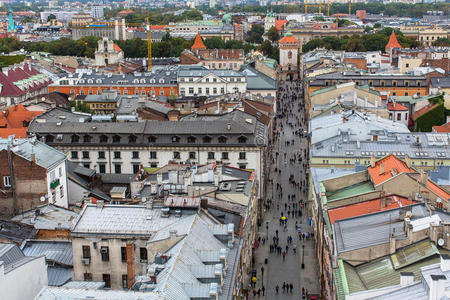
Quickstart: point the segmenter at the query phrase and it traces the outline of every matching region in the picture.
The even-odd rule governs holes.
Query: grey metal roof
[[[337,254],[349,251],[364,248],[381,244],[388,243],[392,233],[396,238],[405,237],[404,224],[404,220],[399,218],[400,208],[357,217],[336,221],[333,226]],[[430,215],[430,211],[426,207],[424,203],[410,206],[412,213],[411,221],[413,221]]]
[[[127,115],[135,113],[138,107],[140,99],[139,96],[127,95],[123,95],[118,98],[116,113],[118,115]]]
[[[61,241],[39,240],[31,240],[25,242],[22,246],[23,253],[27,256],[40,256],[44,255],[47,261],[51,261],[57,264],[70,267],[73,266],[72,243],[69,241]]]
[[[247,90],[276,90],[277,88],[277,81],[260,72],[249,66],[248,66],[241,72],[246,75],[247,86]]]
[[[77,289],[79,288],[84,289],[94,289],[94,290],[103,288],[105,284],[105,282],[101,281],[71,281],[65,284],[64,283],[64,288],[68,288]]]
[[[161,300],[166,299],[162,296],[154,293],[146,293],[126,291],[114,290],[95,290],[79,288],[77,290],[76,288],[72,289],[61,287],[44,287],[34,299],[37,300],[54,300],[87,299],[108,300],[112,299],[129,300]]]
[[[71,210],[67,209],[51,204],[46,204],[24,212],[12,218],[12,220],[33,226],[37,229],[45,229],[49,230],[62,229],[70,229],[78,214]]]
[[[375,131],[371,134],[377,136],[378,140],[374,141],[370,140],[363,140],[359,141],[350,139],[347,132],[341,132],[341,135],[313,144],[310,151],[311,157],[337,157],[355,159],[370,159],[372,153],[377,158],[386,156],[388,154],[394,154],[399,157],[403,157],[407,155],[413,158],[440,159],[448,159],[450,156],[450,135],[438,133],[421,133],[417,132],[411,133],[389,133],[382,131]],[[416,143],[416,138],[419,138],[420,144]]]
[[[60,108],[56,107],[49,110],[36,117],[32,122],[87,122],[91,120],[91,115],[87,113],[77,112],[71,112],[65,109]]]
[[[0,239],[5,240],[11,241],[19,244],[23,242],[23,241],[27,239],[31,239],[35,237],[38,231],[32,226],[13,221],[5,220],[0,220]]]
[[[189,66],[180,66],[178,73],[178,77],[203,77],[209,74],[213,74],[220,77],[244,77],[246,76],[242,73],[237,71],[231,70],[208,69],[204,67],[200,67],[196,66],[193,67]]]
[[[188,144],[188,137],[193,136],[198,138],[199,142],[190,144],[200,145],[199,144],[204,136],[208,136],[212,139],[210,143],[206,144],[208,146],[219,144],[218,138],[224,135],[228,140],[223,144],[232,145],[239,145],[243,146],[250,145],[264,146],[267,142],[266,138],[267,134],[267,127],[261,122],[254,117],[239,110],[236,110],[230,113],[206,117],[202,117],[194,115],[184,118],[177,122],[161,121],[151,121],[147,120],[142,122],[108,123],[72,123],[64,122],[58,125],[57,123],[41,123],[33,122],[28,129],[28,133],[34,133],[44,138],[50,135],[54,138],[52,142],[47,140],[47,143],[53,146],[62,145],[73,145],[71,137],[74,135],[82,135],[89,134],[92,138],[91,143],[83,143],[84,146],[104,144],[124,145],[128,146],[133,143],[128,142],[131,133],[137,138],[134,144],[143,145],[149,145],[148,137],[152,136],[158,138],[151,145],[184,145]],[[105,143],[100,141],[100,135],[106,135],[109,140]],[[114,135],[120,137],[120,142],[116,143],[112,143]],[[178,143],[174,143],[172,138],[177,135],[180,139]],[[240,141],[241,136],[246,137],[245,141]]]
[[[48,285],[51,286],[61,286],[63,285],[72,279],[72,272],[71,268],[57,267],[48,267],[47,269]]]
[[[8,145],[12,145],[11,149],[13,153],[29,161],[33,160],[32,159],[32,154],[35,154],[36,164],[48,170],[52,170],[56,166],[65,161],[66,157],[64,154],[49,146],[35,139],[31,138],[32,139],[14,139],[12,142],[8,139],[0,139],[0,151],[8,149]]]
[[[450,77],[435,77],[431,78],[431,83],[433,87],[438,88],[449,88],[450,86]]]
[[[24,257],[24,255],[18,246],[15,244],[2,243],[1,245],[0,243],[0,261],[3,261],[4,265],[7,266],[19,260]]]

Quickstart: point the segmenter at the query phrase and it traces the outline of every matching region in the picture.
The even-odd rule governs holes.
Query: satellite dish
[[[41,196],[40,199],[41,202],[45,202],[45,197],[43,196]]]
[[[439,237],[437,244],[438,242],[438,245],[442,247],[444,244],[444,239],[440,238]]]

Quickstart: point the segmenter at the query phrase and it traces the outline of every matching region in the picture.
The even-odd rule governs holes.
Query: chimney
[[[203,209],[207,210],[208,208],[208,199],[205,197],[201,197],[200,203],[200,207]]]
[[[371,168],[374,168],[375,166],[375,164],[376,160],[374,155],[372,153],[370,163]]]
[[[446,254],[442,254],[441,256],[440,267],[442,272],[446,272],[450,271],[450,255]]]
[[[410,285],[414,282],[414,273],[412,272],[400,272],[400,286],[403,287]]]
[[[162,184],[162,177],[163,177],[161,173],[158,173],[157,176],[157,183],[158,185]]]
[[[35,153],[31,153],[31,161],[32,163],[36,163],[36,154]]]
[[[384,164],[380,164],[380,168],[379,175],[383,175],[385,172],[385,165]]]
[[[127,267],[127,289],[131,289],[135,282],[135,245],[131,243],[126,245],[126,249]]]
[[[390,254],[394,254],[396,251],[396,241],[395,237],[393,233],[391,233],[390,240]]]
[[[421,173],[421,183],[426,186],[428,181],[428,174],[427,172],[422,170]]]
[[[411,168],[411,161],[410,157],[406,154],[405,155],[405,162],[408,168]]]
[[[445,275],[431,275],[431,280],[429,289],[429,299],[432,300],[440,300],[445,294],[445,287],[446,279],[447,279]]]

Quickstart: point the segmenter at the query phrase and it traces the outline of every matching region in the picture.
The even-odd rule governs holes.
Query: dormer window
[[[243,136],[241,136],[238,138],[238,142],[241,143],[246,143],[247,141],[247,137]]]
[[[148,138],[148,142],[151,143],[157,142],[156,141],[156,137],[152,136],[149,136]]]
[[[79,141],[79,136],[77,135],[72,135],[71,138],[71,142],[74,143],[78,143]]]
[[[83,142],[86,143],[90,143],[92,137],[88,135],[84,135],[83,138]]]
[[[145,84],[146,83],[145,79],[141,79],[140,82],[141,83]]]
[[[52,135],[46,135],[45,138],[45,142],[49,142],[52,143],[54,140],[54,136]]]
[[[196,142],[196,138],[193,136],[189,136],[187,140],[189,144],[190,143],[195,143]]]
[[[211,137],[209,136],[204,136],[203,139],[203,143],[211,143]]]
[[[92,85],[93,81],[92,79],[88,79],[88,83],[91,83]]]
[[[114,135],[113,138],[113,143],[120,143],[121,137],[117,135]]]
[[[172,136],[171,141],[172,139],[172,143],[179,143],[180,139],[178,136]]]
[[[129,139],[129,143],[136,143],[137,139],[138,138],[134,135],[130,135],[128,139]]]
[[[224,136],[220,136],[218,139],[219,143],[223,143],[222,144],[227,142],[227,138]]]
[[[164,79],[160,79],[159,82],[160,83],[164,83],[165,82]]]
[[[107,143],[108,139],[109,138],[105,135],[101,135],[100,138],[100,143]]]

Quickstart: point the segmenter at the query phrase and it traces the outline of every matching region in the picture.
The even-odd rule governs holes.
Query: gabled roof
[[[275,27],[278,31],[282,31],[284,26],[287,22],[287,20],[285,19],[283,20],[275,20]]]
[[[426,113],[432,110],[438,106],[439,104],[440,103],[432,104],[430,103],[417,111],[413,113],[411,117],[413,121],[415,121],[420,117]]]
[[[205,46],[199,33],[197,33],[194,43],[191,48],[192,49],[206,49],[206,46]]]
[[[118,46],[118,45],[114,43],[113,46],[114,51],[119,52],[119,53],[122,52],[124,51]]]
[[[401,173],[416,173],[417,171],[412,168],[408,167],[405,162],[404,162],[395,156],[391,154],[387,156],[376,161],[375,167],[368,166],[368,171],[370,175],[375,186],[380,184]],[[381,164],[384,168],[384,172],[381,173]]]
[[[402,47],[398,41],[394,32],[393,30],[390,37],[390,38],[385,48],[385,51],[388,52],[392,48],[402,48]]]
[[[406,198],[394,195],[390,195],[385,197],[387,201],[384,207],[382,205],[382,199],[380,198],[362,202],[344,206],[330,209],[328,210],[329,218],[333,225],[335,221],[373,213],[411,205],[418,202],[410,200]]]
[[[287,33],[286,33],[284,37],[279,40],[279,43],[298,43],[298,40],[292,35],[293,34],[289,32]]]
[[[443,125],[437,126],[433,126],[432,128],[434,132],[441,133],[450,133],[450,122],[447,123]]]
[[[388,110],[391,111],[408,111],[408,108],[398,103],[393,102],[389,102],[388,105]]]
[[[30,111],[25,108],[22,104],[19,104],[8,108],[6,111],[0,112],[0,134],[0,138],[7,138],[9,135],[14,134],[16,138],[26,138],[26,128],[23,123],[29,123],[34,117],[38,116],[44,112],[42,111]],[[1,127],[6,127],[2,129]]]

